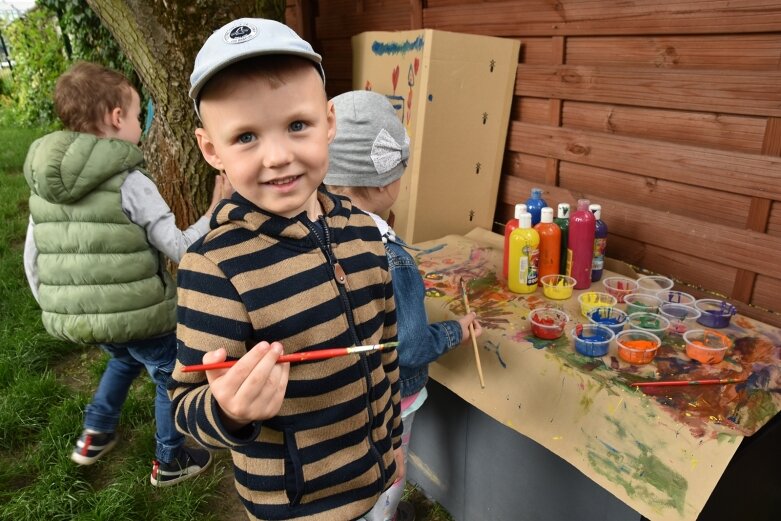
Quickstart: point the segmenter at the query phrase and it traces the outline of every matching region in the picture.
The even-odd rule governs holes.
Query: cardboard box
[[[372,90],[386,95],[394,105],[410,136],[411,158],[402,181],[400,195],[392,210],[395,216],[394,230],[408,242],[414,243],[454,234],[464,234],[476,227],[492,228],[511,104],[513,95],[520,44],[517,40],[423,29],[397,32],[365,32],[353,37],[353,88]]]

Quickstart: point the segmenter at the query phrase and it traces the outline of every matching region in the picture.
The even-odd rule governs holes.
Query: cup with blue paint
[[[594,324],[579,324],[571,330],[571,336],[574,341],[575,350],[579,353],[586,356],[597,357],[603,356],[607,354],[611,342],[615,337],[615,333],[606,326]]]
[[[619,309],[610,307],[596,307],[588,312],[589,321],[593,324],[601,325],[607,327],[617,334],[623,330],[628,317],[627,313]]]

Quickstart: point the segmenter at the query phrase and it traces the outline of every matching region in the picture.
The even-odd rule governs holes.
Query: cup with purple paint
[[[701,325],[711,328],[724,328],[729,326],[732,317],[737,311],[734,305],[726,301],[715,299],[700,299],[695,302],[694,306],[701,314],[697,321]]]
[[[693,307],[681,304],[667,302],[661,305],[659,309],[659,314],[671,322],[667,332],[674,335],[683,335],[694,323],[701,316],[701,312]]]

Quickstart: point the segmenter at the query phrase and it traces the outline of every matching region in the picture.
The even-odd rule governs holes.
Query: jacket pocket
[[[302,464],[300,458],[296,441],[295,433],[293,429],[287,428],[284,431],[285,461],[285,472],[284,481],[286,494],[291,505],[298,505],[304,493],[304,480]]]

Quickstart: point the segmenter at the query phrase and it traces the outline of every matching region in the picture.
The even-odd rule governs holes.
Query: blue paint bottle
[[[594,216],[596,220],[593,254],[591,277],[592,282],[598,281],[602,278],[604,266],[604,260],[606,248],[608,231],[606,223],[601,220],[601,205],[597,204],[590,204],[589,209]]]
[[[540,222],[541,218],[541,208],[548,206],[544,199],[542,197],[543,190],[539,188],[531,188],[531,197],[526,201],[527,211],[532,217],[532,227]]]

